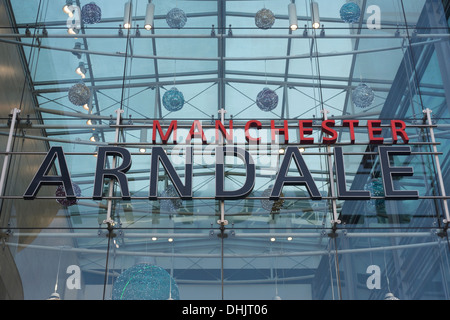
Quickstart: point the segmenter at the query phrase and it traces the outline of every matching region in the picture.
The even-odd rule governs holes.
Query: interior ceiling
[[[28,0],[25,6],[22,0],[11,0],[10,5],[25,57],[36,100],[35,110],[40,118],[50,145],[62,145],[72,152],[94,152],[98,144],[115,141],[115,129],[108,126],[115,121],[117,109],[123,110],[123,117],[133,123],[145,123],[148,119],[180,120],[190,124],[193,119],[219,119],[218,109],[225,108],[227,120],[232,117],[237,122],[252,119],[291,119],[321,117],[322,107],[335,117],[376,118],[383,108],[388,94],[403,57],[407,32],[405,27],[416,23],[425,1],[378,1],[382,13],[380,30],[369,30],[366,23],[372,12],[367,13],[368,1],[355,1],[360,5],[363,16],[359,23],[348,24],[340,18],[340,9],[347,1],[318,0],[321,28],[316,30],[311,27],[311,4],[309,0],[296,2],[299,28],[292,32],[288,27],[288,0],[247,1],[155,1],[154,28],[150,31],[143,29],[147,0],[133,0],[131,29],[123,29],[125,1],[98,0],[94,3],[101,8],[101,21],[94,24],[81,23],[79,35],[68,35],[68,15],[61,10],[66,1]],[[95,159],[91,157],[68,157],[72,177],[82,185],[83,194],[92,193],[91,172],[86,168],[94,168]],[[374,89],[375,99],[371,106],[365,109],[354,107],[350,91],[362,82],[366,83]],[[68,99],[68,90],[81,80],[91,89],[90,111],[75,105]],[[161,103],[163,94],[174,86],[184,94],[185,104],[181,110],[174,112],[166,110]],[[278,107],[268,112],[260,110],[256,104],[256,96],[265,87],[275,90],[279,98]],[[170,28],[166,19],[168,11],[177,7],[186,12],[187,22],[183,28]],[[276,18],[270,29],[259,29],[255,24],[255,13],[264,8],[271,10]],[[122,142],[139,143],[140,131],[127,128],[120,137]],[[148,189],[148,175],[145,171],[134,179],[136,193]],[[214,171],[209,168],[198,188],[206,191],[211,185],[208,180]],[[81,62],[87,67],[86,78],[82,79],[75,71]],[[149,166],[145,161],[133,161],[134,173]],[[261,192],[270,185],[270,175],[269,177],[254,188]],[[99,141],[93,143],[89,140],[94,133],[99,135]],[[73,3],[82,8],[89,3],[77,0]],[[313,167],[318,173],[322,172],[320,167]],[[16,43],[14,38],[7,38],[12,43]],[[399,30],[400,36],[394,34]]]

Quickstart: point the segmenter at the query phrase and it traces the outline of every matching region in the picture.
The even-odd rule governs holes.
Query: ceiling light
[[[76,70],[75,70],[77,74],[81,76],[81,77],[83,80],[86,76],[86,70],[85,66],[83,62],[80,62],[79,65]]]
[[[146,143],[147,141],[147,129],[143,128],[142,128],[140,132],[140,142],[142,143]],[[147,150],[143,147],[142,147],[138,150],[142,153],[145,153],[146,151]]]
[[[289,236],[290,237],[287,237],[288,242],[289,241],[292,241],[293,239],[293,238]]]
[[[385,296],[385,299],[383,300],[400,300],[400,299],[394,296],[393,293],[389,293],[391,292],[387,293]]]
[[[93,95],[91,94],[88,101],[84,104],[82,105],[83,109],[84,109],[89,112],[88,113],[88,114],[92,114],[92,103]]]
[[[305,151],[305,148],[301,147],[300,146],[299,150],[301,153]]]
[[[98,134],[94,133],[91,137],[90,140],[91,142],[95,142],[98,141]]]
[[[145,21],[144,27],[146,30],[150,30],[153,28],[154,20],[154,15],[155,5],[149,0],[149,2],[147,5]]]
[[[289,26],[292,31],[296,30],[298,27],[298,23],[297,12],[295,3],[291,2],[288,6],[289,20]]]
[[[168,238],[168,242],[173,242],[173,238]]]
[[[313,2],[311,6],[312,25],[313,28],[318,29],[320,26],[319,7],[317,2]]]
[[[271,242],[275,242],[276,240],[276,238],[272,237],[270,239]]]
[[[68,28],[68,34],[75,35],[79,33],[79,29],[71,27],[72,28]]]
[[[63,12],[69,15],[69,17],[73,17],[73,13],[70,7],[73,5],[73,1],[71,0],[66,0],[66,3],[63,8]]]
[[[131,1],[129,1],[125,3],[124,18],[123,26],[126,30],[127,29],[131,28],[131,22],[132,6]]]
[[[96,125],[96,121],[94,120],[88,119],[86,122],[87,125],[91,126]],[[92,128],[93,131],[97,130],[95,129],[97,128]]]

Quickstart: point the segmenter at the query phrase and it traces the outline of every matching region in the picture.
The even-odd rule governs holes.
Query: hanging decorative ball
[[[258,28],[263,29],[268,29],[272,27],[275,21],[275,17],[272,11],[268,9],[264,8],[263,8],[256,13],[255,18],[255,23]]]
[[[146,263],[140,263],[127,269],[119,275],[113,285],[112,294],[112,300],[180,300],[179,291],[175,281],[166,270],[160,267]]]
[[[361,12],[360,8],[357,4],[353,2],[350,2],[343,5],[340,10],[340,16],[343,21],[349,23],[354,23],[359,21]]]
[[[256,101],[257,106],[263,111],[267,112],[272,110],[276,108],[278,103],[278,95],[272,90],[268,88],[264,88],[263,90],[258,93]]]
[[[82,7],[81,14],[82,21],[87,24],[95,24],[100,22],[101,20],[101,14],[102,16],[101,8],[98,6],[93,2],[87,4]]]
[[[274,200],[270,200],[269,198],[272,191],[272,186],[269,187],[269,188],[263,191],[262,195],[263,199],[261,201],[262,208],[272,213],[279,213],[282,208],[284,203],[284,199]],[[281,198],[285,195],[281,194]]]
[[[77,204],[78,200],[79,199],[69,199],[65,198],[63,199],[56,199],[56,201],[65,207],[68,207]],[[63,185],[60,185],[55,192],[55,196],[60,197],[66,197],[66,194],[65,189]],[[81,190],[79,186],[77,184],[73,183],[72,185],[74,193],[77,197],[81,196]]]
[[[369,107],[372,103],[374,99],[374,93],[373,91],[368,85],[364,84],[360,84],[353,90],[352,95],[352,99],[355,105],[360,108],[365,108]]]
[[[184,11],[178,8],[173,8],[167,13],[166,17],[166,21],[168,25],[172,28],[177,28],[179,29],[184,27],[187,21],[187,17]]]
[[[82,106],[88,103],[91,94],[90,90],[83,82],[79,82],[70,88],[68,93],[68,97],[71,103],[78,106]]]
[[[164,93],[162,101],[164,106],[167,110],[172,112],[181,110],[185,102],[183,94],[175,87],[174,87]]]
[[[373,178],[364,188],[364,190],[370,191],[372,197],[383,197],[384,195],[384,189],[383,182],[381,178]],[[385,203],[384,199],[372,199],[367,201],[367,205],[369,209],[376,209],[376,211],[382,213],[382,212],[385,208]]]
[[[163,212],[174,212],[182,206],[182,201],[179,197],[179,195],[174,186],[170,185],[161,193],[161,197],[175,197],[178,199],[161,199],[160,202],[160,210]]]

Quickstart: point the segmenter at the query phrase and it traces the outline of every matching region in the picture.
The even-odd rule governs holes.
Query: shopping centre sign
[[[316,144],[330,146],[334,145],[333,157],[336,176],[337,198],[343,200],[361,200],[370,199],[371,195],[368,190],[346,190],[343,147],[336,143],[342,131],[337,130],[335,120],[323,120],[318,127],[310,120],[298,120],[298,130],[299,144],[295,146],[289,144],[289,126],[287,120],[281,121],[283,125],[277,127],[275,121],[271,119],[270,131],[272,142],[282,135],[287,146],[279,166],[270,196],[271,201],[281,198],[283,186],[304,186],[308,191],[311,199],[319,201],[322,197],[302,154],[298,146]],[[233,145],[233,120],[229,121],[228,128],[218,119],[215,123],[215,198],[219,200],[228,200],[244,198],[254,189],[256,174],[256,166],[251,153],[244,148]],[[152,141],[148,199],[155,201],[158,197],[158,181],[160,164],[162,164],[168,177],[172,182],[181,199],[188,200],[193,198],[192,184],[193,172],[193,139],[206,145],[207,141],[200,120],[194,120],[184,143],[185,162],[184,183],[179,176],[164,147],[156,144],[169,144],[169,138],[172,144],[177,144],[178,121],[173,119],[165,132],[159,121],[155,120],[152,125]],[[409,167],[391,166],[390,157],[396,155],[409,156],[411,151],[405,123],[400,120],[390,120],[389,126],[382,125],[381,120],[368,120],[365,126],[369,140],[367,144],[377,144],[380,165],[386,199],[418,199],[418,191],[394,189],[393,181],[395,176],[413,176],[413,169]],[[131,199],[126,172],[132,167],[132,157],[129,149],[112,145],[110,146],[99,146],[94,177],[93,200],[102,200],[104,180],[107,178],[116,180],[121,190],[121,197],[125,200]],[[62,146],[55,146],[50,149],[23,196],[27,200],[34,199],[42,185],[63,185],[66,192],[66,198],[76,198]],[[244,184],[238,189],[225,191],[225,157],[237,157],[243,162],[246,172]],[[262,123],[257,120],[251,120],[245,123],[245,139],[248,144],[259,144],[262,137],[255,136],[253,131],[263,129]],[[350,138],[349,144],[356,144],[355,128],[360,126],[359,120],[343,120],[341,127]],[[106,165],[109,156],[122,161],[118,167]],[[49,175],[50,170],[57,159],[59,166],[59,175]],[[314,141],[313,133],[314,127],[321,131],[321,141]],[[297,175],[288,174],[292,161],[298,171]],[[390,130],[390,144],[385,144],[384,130]]]

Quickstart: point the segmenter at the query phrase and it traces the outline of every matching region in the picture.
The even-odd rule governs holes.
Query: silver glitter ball
[[[353,102],[357,107],[361,108],[365,108],[369,107],[372,103],[374,99],[374,93],[373,91],[368,85],[364,84],[360,84],[353,90],[352,94],[352,98]]]
[[[268,9],[264,8],[263,8],[256,13],[255,18],[255,23],[258,28],[263,29],[268,29],[272,27],[275,21],[275,17],[272,11]]]
[[[177,28],[179,29],[184,27],[187,21],[187,17],[184,11],[178,8],[173,8],[167,13],[166,17],[166,21],[168,25],[172,28]]]
[[[69,101],[75,105],[80,106],[82,106],[88,103],[90,98],[91,93],[89,88],[82,82],[81,82],[72,86],[69,90],[68,95]]]

